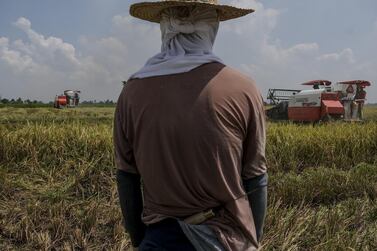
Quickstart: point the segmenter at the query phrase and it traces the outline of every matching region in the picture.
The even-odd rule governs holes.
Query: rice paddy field
[[[0,250],[125,250],[129,245],[129,239],[123,228],[120,209],[118,205],[113,162],[112,135],[113,108],[83,108],[60,110],[49,108],[0,108]],[[366,120],[362,123],[333,122],[310,125],[268,122],[268,136],[267,153],[270,177],[268,211],[262,250],[377,250],[377,107],[370,106],[365,109]]]

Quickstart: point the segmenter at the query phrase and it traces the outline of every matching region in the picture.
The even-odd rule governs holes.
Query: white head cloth
[[[211,62],[221,62],[223,61],[212,53],[212,49],[219,26],[218,16],[216,10],[212,9],[206,9],[194,7],[190,12],[189,17],[181,18],[177,18],[177,9],[171,8],[164,10],[160,24],[162,39],[162,43],[161,52],[149,59],[142,69],[133,74],[130,78],[142,78],[154,76],[166,75],[187,72],[203,64]]]

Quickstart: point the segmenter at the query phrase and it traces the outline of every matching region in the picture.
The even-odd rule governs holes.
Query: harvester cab
[[[340,119],[356,121],[362,120],[362,107],[364,103],[366,95],[364,88],[371,84],[367,81],[362,80],[338,82],[334,87],[329,80],[314,80],[301,84],[305,86],[312,86],[314,89],[308,90],[269,89],[267,98],[274,106],[266,111],[268,118],[275,120],[289,120],[301,122],[313,122]],[[282,93],[290,93],[290,95],[282,95]]]

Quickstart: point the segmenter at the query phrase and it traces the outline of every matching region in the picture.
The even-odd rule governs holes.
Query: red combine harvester
[[[79,98],[80,100],[79,94],[82,92],[78,91],[66,90],[63,95],[56,95],[54,103],[54,107],[57,108],[63,108],[67,107],[71,108],[76,107],[79,105]]]
[[[329,80],[315,80],[301,84],[307,86],[312,86],[314,89],[308,90],[274,89],[269,89],[267,97],[274,106],[266,111],[267,116],[273,120],[288,120],[302,122],[312,122],[334,120],[361,121],[363,118],[362,111],[366,96],[365,87],[370,86],[370,81],[358,80],[338,82],[333,86]]]

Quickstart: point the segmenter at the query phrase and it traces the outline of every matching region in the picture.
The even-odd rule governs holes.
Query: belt
[[[213,209],[208,209],[210,210],[200,212],[195,214],[188,217],[183,220],[186,224],[197,225],[202,223],[211,218],[215,216],[215,213]]]

